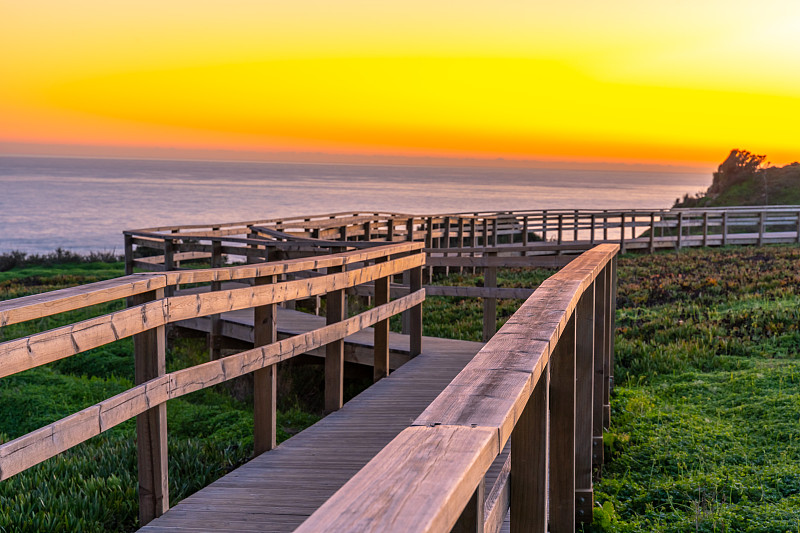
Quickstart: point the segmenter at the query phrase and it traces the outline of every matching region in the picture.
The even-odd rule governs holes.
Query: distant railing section
[[[587,251],[543,283],[427,409],[301,525],[297,532],[334,531],[428,532],[435,531],[498,531],[510,508],[511,531],[574,532],[576,522],[591,522],[593,504],[592,472],[603,463],[602,433],[610,421],[609,395],[613,379],[614,315],[616,304],[616,257],[618,245],[604,244]],[[498,479],[491,488],[484,485],[488,468],[511,445]]]
[[[166,401],[251,373],[254,377],[254,438],[256,455],[276,446],[276,363],[325,346],[325,410],[331,412],[343,404],[344,338],[369,326],[374,326],[374,375],[377,380],[389,374],[389,317],[408,312],[411,357],[422,352],[422,270],[426,260],[422,243],[382,243],[364,250],[352,249],[343,242],[338,252],[312,257],[220,268],[135,274],[116,279],[0,302],[0,327],[127,298],[131,306],[126,309],[10,341],[0,343],[0,378],[62,359],[129,337],[134,337],[135,386],[129,390],[0,446],[0,480],[6,479],[136,416],[139,472],[140,524],[145,524],[168,509]],[[193,318],[218,314],[241,309],[253,309],[255,317],[254,348],[167,374],[165,362],[166,325]],[[276,327],[277,304],[316,296],[324,296],[327,301],[326,326],[278,342]],[[345,290],[368,283],[374,287],[375,299],[373,308],[349,318],[344,305]],[[391,301],[389,287],[392,277],[407,274],[411,290],[405,295]],[[212,284],[214,291],[169,296],[167,292],[182,284]],[[222,281],[250,281],[253,285],[230,289],[222,289]],[[283,281],[278,276],[314,272],[314,277]]]
[[[800,243],[800,206],[758,206],[696,209],[648,210],[542,210],[419,215],[377,212],[350,212],[203,226],[179,226],[125,231],[126,271],[177,269],[199,260],[215,266],[223,266],[226,256],[243,259],[250,263],[301,257],[337,250],[343,241],[350,247],[370,247],[384,242],[423,241],[428,258],[425,279],[429,296],[481,297],[484,305],[483,340],[489,340],[496,330],[496,299],[501,298],[526,298],[532,289],[497,288],[497,269],[520,267],[563,267],[582,252],[599,243],[618,243],[622,252],[634,250],[652,252],[661,249],[745,244]],[[430,284],[436,272],[466,271],[484,273],[483,287],[443,287]],[[369,285],[348,291],[371,298],[373,290]],[[218,338],[219,323],[216,317],[212,325],[211,339]],[[407,276],[403,284],[391,289],[399,293],[408,282]]]

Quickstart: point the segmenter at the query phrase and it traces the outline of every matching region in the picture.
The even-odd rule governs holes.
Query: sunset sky
[[[632,0],[492,1],[408,0],[400,1],[331,0],[190,0],[0,0],[0,152],[10,153],[25,144],[158,147],[273,152],[299,152],[687,164],[719,163],[733,147],[766,154],[772,163],[783,164],[800,158],[800,7],[795,0],[679,0],[672,2]]]

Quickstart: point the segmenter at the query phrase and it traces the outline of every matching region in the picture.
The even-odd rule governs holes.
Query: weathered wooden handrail
[[[586,252],[555,275],[546,280],[426,410],[300,526],[298,532],[327,531],[449,531],[458,524],[460,530],[497,531],[509,506],[513,531],[575,531],[576,518],[590,520],[592,507],[592,465],[602,463],[602,429],[609,424],[608,394],[612,380],[617,245],[605,244]],[[511,440],[511,457],[488,501],[484,502],[484,478],[489,467]]]
[[[14,374],[128,337],[134,336],[136,385],[125,392],[6,443],[0,445],[0,480],[6,479],[131,418],[137,417],[140,494],[140,524],[145,524],[168,509],[166,457],[166,401],[253,372],[262,390],[255,395],[255,444],[256,454],[275,446],[275,363],[328,345],[326,361],[326,412],[342,406],[343,384],[343,338],[375,324],[374,366],[377,380],[389,374],[388,319],[401,312],[411,313],[410,352],[413,357],[421,352],[422,327],[421,306],[426,294],[421,287],[421,274],[425,261],[422,243],[404,242],[310,258],[223,268],[131,275],[113,280],[0,302],[0,324],[8,325],[124,298],[132,298],[132,305],[126,309],[40,333],[0,343],[0,377]],[[168,374],[165,370],[165,324],[249,307],[256,310],[256,346],[252,349]],[[390,301],[388,289],[375,307],[348,319],[345,313],[330,312],[327,326],[277,342],[274,320],[275,304],[325,294],[331,310],[344,289],[367,283],[387,287],[392,276],[411,272],[411,293]],[[215,291],[166,297],[165,290],[186,283],[213,283],[254,278],[254,285],[241,288],[224,289],[218,284]],[[328,272],[311,278],[278,282],[277,275],[324,268]]]

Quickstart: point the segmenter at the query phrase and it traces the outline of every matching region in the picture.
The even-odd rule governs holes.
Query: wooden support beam
[[[483,299],[483,341],[486,342],[495,334],[497,321],[496,310],[496,298],[489,297]],[[484,268],[484,287],[489,287],[493,288],[497,287],[497,268],[493,266],[488,266]],[[489,257],[496,257],[497,252],[488,252]]]
[[[458,520],[452,529],[451,533],[484,533],[484,519],[485,481],[482,479],[461,514]]]
[[[413,357],[422,353],[422,333],[423,329],[422,306],[422,302],[410,309],[408,313],[409,319],[409,336],[410,356]],[[410,268],[410,292],[415,292],[422,289],[422,266]]]
[[[576,522],[575,495],[575,328],[576,328],[574,313],[562,333],[551,356],[550,414],[550,533],[574,532]]]
[[[254,371],[254,455],[258,455],[274,448],[277,444],[277,415],[276,411],[277,399],[277,369],[275,364]],[[254,348],[271,344],[277,341],[277,303],[254,307]],[[276,282],[276,276],[256,277],[255,282],[256,286],[271,284]]]
[[[324,412],[330,413],[341,408],[343,404],[344,345],[344,340],[340,339],[326,345],[325,374],[325,389]],[[337,323],[346,318],[346,310],[345,305],[346,297],[343,289],[329,291],[326,296],[326,324],[329,325]],[[329,267],[328,273],[342,272],[345,267]]]
[[[518,420],[511,436],[511,460],[510,493],[511,533],[539,532],[543,533],[547,532],[548,499],[549,431],[549,410],[550,372],[548,363],[535,386],[533,391]]]
[[[583,523],[592,522],[593,489],[592,480],[593,416],[594,377],[595,297],[595,282],[582,294],[576,309],[576,344],[575,363],[576,367],[575,418],[575,491],[577,521]]]
[[[139,524],[144,525],[165,513],[169,508],[167,433],[167,419],[166,404],[162,403],[144,412],[136,417],[137,442],[137,455],[139,486]],[[135,384],[139,385],[166,373],[166,357],[165,326],[162,325],[134,335]],[[164,299],[164,289],[132,296],[132,305],[140,305],[150,301]]]
[[[607,340],[608,330],[607,324],[608,316],[608,277],[606,272],[607,267],[595,278],[594,356],[593,364],[594,368],[592,419],[592,460],[593,466],[598,467],[604,463],[604,453],[603,440],[605,392],[607,385],[605,365],[607,351],[609,344]]]
[[[374,329],[374,352],[373,375],[375,382],[389,375],[389,319],[385,319],[375,324]],[[388,303],[390,299],[390,277],[386,276],[375,281],[375,305],[378,306]],[[375,263],[386,262],[387,258],[379,258]]]
[[[211,325],[208,337],[209,360],[215,360],[221,358],[222,342],[222,323],[220,314],[215,314],[210,316]],[[212,241],[212,253],[211,264],[212,268],[218,268],[222,267],[222,245],[221,241]],[[210,290],[213,292],[221,290],[222,283],[218,281],[212,281]]]

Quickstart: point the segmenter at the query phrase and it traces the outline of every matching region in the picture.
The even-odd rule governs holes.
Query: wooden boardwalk
[[[273,532],[292,531],[344,484],[398,434],[409,426],[466,365],[484,344],[480,343],[424,337],[422,353],[318,423],[249,462],[186,499],[140,530],[144,532],[210,531],[238,532],[253,531]]]

